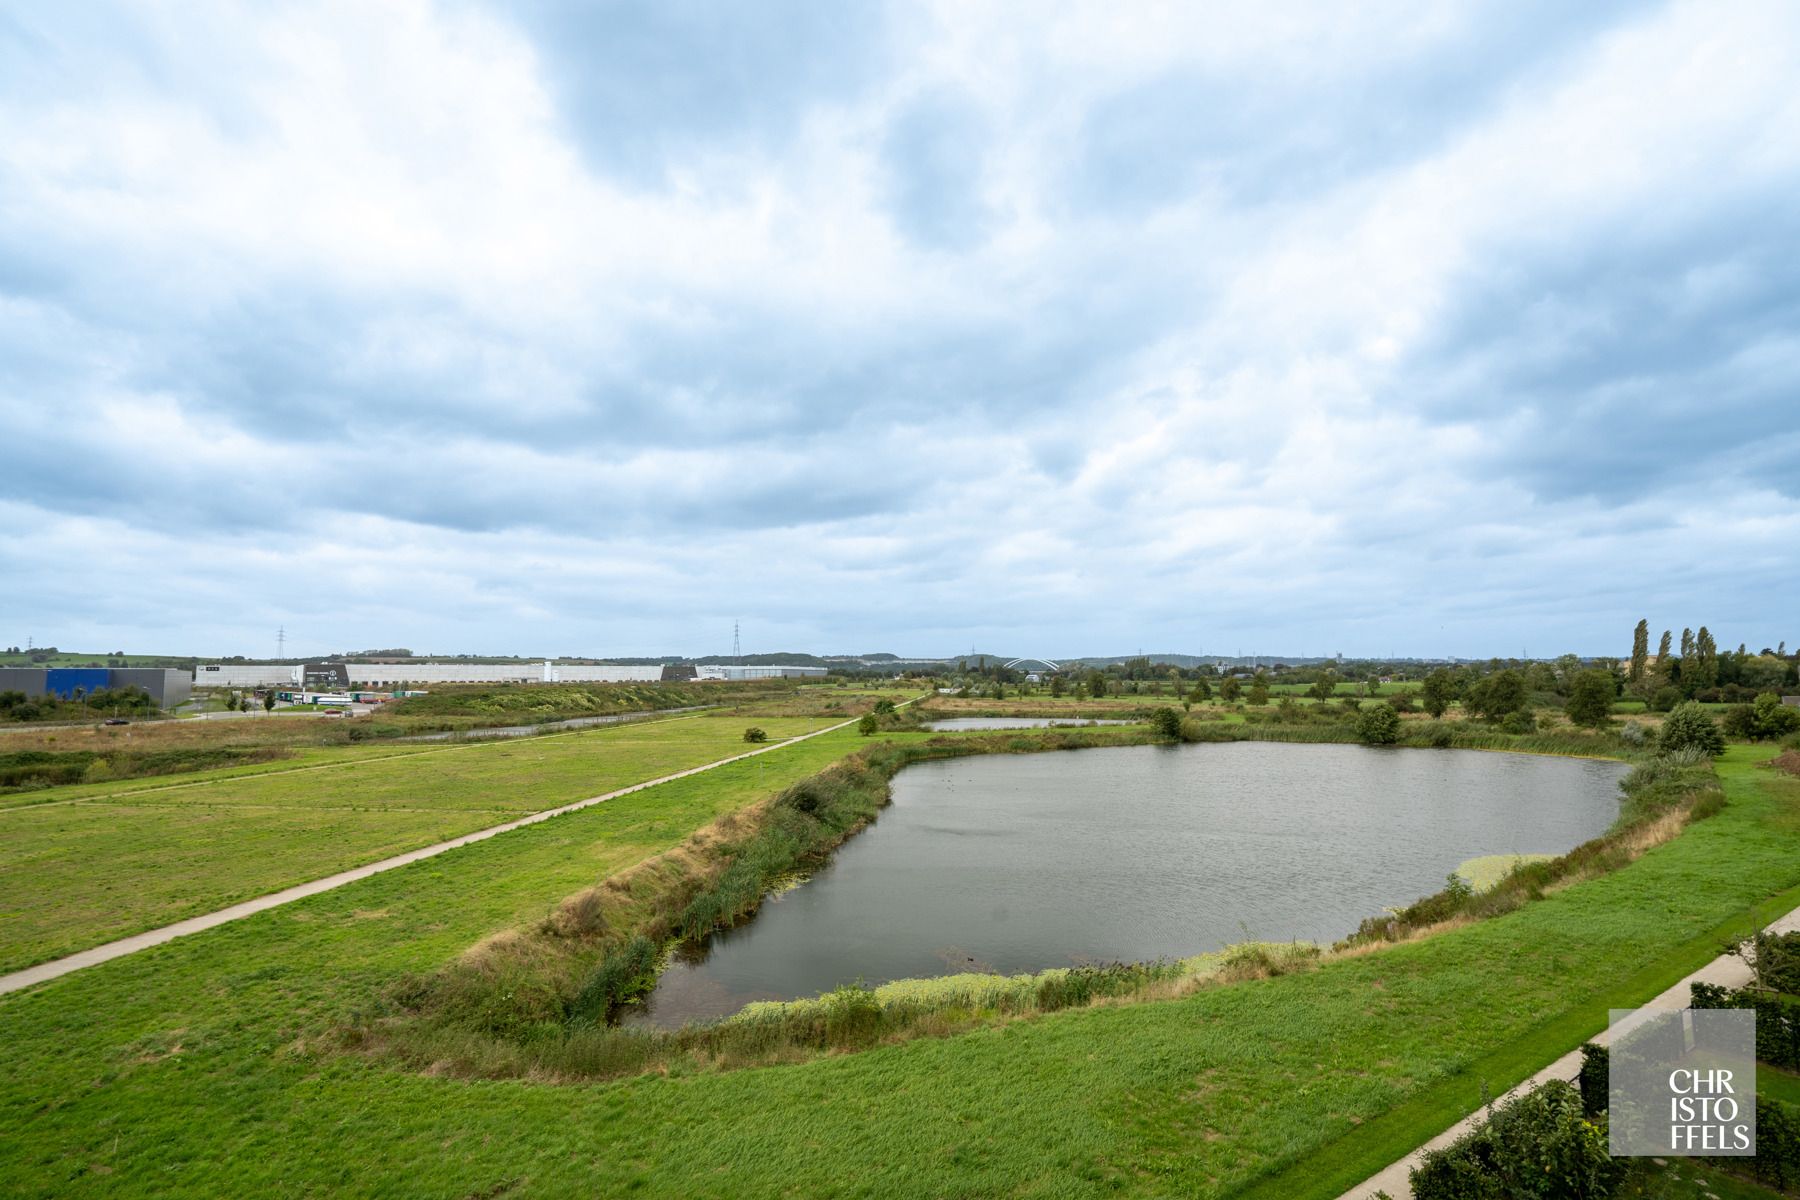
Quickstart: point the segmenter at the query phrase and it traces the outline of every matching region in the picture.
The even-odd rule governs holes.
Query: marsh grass
[[[1450,925],[1502,915],[1561,888],[1616,870],[1676,836],[1688,825],[1715,815],[1724,808],[1725,798],[1708,757],[1686,753],[1652,758],[1638,764],[1620,784],[1624,797],[1619,817],[1607,832],[1560,856],[1521,859],[1486,888],[1474,888],[1454,874],[1446,888],[1398,910],[1363,920],[1356,932],[1337,945],[1341,951],[1372,943],[1401,941],[1440,931]]]

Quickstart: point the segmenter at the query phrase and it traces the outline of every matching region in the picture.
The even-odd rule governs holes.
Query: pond
[[[1136,723],[1128,720],[1105,719],[1007,717],[973,717],[969,718],[948,718],[928,722],[925,727],[931,732],[944,732],[986,730],[1000,730],[1053,727],[1076,727],[1106,725],[1127,725]]]
[[[1604,831],[1617,816],[1622,763],[1504,753],[1246,742],[956,758],[910,766],[893,779],[891,806],[803,884],[770,897],[754,919],[676,956],[646,1006],[628,1021],[667,1028],[728,1015],[752,1000],[806,997],[858,979],[870,986],[896,979],[980,970],[1011,974],[1073,964],[1185,957],[1247,940],[1338,940],[1362,919],[1437,890],[1462,861],[1488,854],[1559,854]]]

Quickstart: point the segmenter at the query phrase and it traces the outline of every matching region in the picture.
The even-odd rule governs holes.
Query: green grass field
[[[706,820],[819,768],[861,741],[846,730],[745,763],[624,798],[0,999],[13,1062],[0,1084],[8,1137],[0,1140],[0,1181],[18,1195],[382,1194],[386,1195],[953,1196],[1228,1195],[1333,1196],[1474,1106],[1605,1025],[1606,1006],[1641,1001],[1715,953],[1725,934],[1800,900],[1800,786],[1754,765],[1765,754],[1735,747],[1720,768],[1731,804],[1631,866],[1482,924],[1269,980],[1215,987],[1181,1000],[1075,1011],[789,1066],[580,1086],[446,1080],[331,1051],[333,1027],[371,1008],[396,975],[441,965],[489,932],[527,922],[579,886],[673,844]]]
[[[54,788],[14,795],[0,812],[0,970],[11,970],[370,861],[750,749],[741,740],[747,717],[688,716],[532,738],[488,743],[316,749],[280,762],[184,776]],[[758,717],[753,720],[777,740],[826,726],[824,718]]]

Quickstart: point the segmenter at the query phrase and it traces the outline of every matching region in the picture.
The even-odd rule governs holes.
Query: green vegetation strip
[[[753,1196],[1221,1196],[1263,1179],[1266,1195],[1327,1195],[1321,1174],[1359,1178],[1444,1126],[1488,1074],[1495,1090],[1592,1031],[1610,1000],[1646,996],[1704,958],[1760,904],[1766,916],[1800,885],[1800,781],[1779,780],[1735,748],[1723,769],[1731,804],[1631,865],[1486,922],[1273,979],[1211,988],[1177,1001],[1075,1010],[784,1067],[717,1073],[690,1071],[590,1087],[447,1079],[321,1050],[329,1031],[372,1005],[399,974],[435,969],[487,933],[539,919],[556,899],[682,841],[695,827],[784,787],[863,743],[847,730],[801,744],[755,761],[643,792],[1,999],[12,1069],[0,1077],[0,1177],[19,1195],[426,1194]],[[1414,1121],[1381,1119],[1427,1096]]]
[[[0,815],[0,972],[17,969],[523,816],[742,752],[743,717],[702,717],[605,727],[547,738],[438,748],[434,752],[343,763],[337,767],[199,781],[108,799],[7,809]],[[796,736],[828,724],[822,718],[758,718],[774,739]],[[55,798],[62,788],[35,794]]]

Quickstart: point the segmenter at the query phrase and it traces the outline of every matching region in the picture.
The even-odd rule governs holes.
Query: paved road
[[[1339,1200],[1368,1200],[1383,1190],[1397,1200],[1406,1200],[1412,1195],[1409,1176],[1427,1152],[1442,1148],[1478,1125],[1485,1114],[1478,1110],[1358,1186],[1342,1194]],[[1690,1005],[1690,984],[1700,982],[1738,988],[1751,981],[1751,971],[1742,958],[1723,954],[1640,1007],[1677,1011]],[[1583,1060],[1578,1049],[1566,1054],[1494,1101],[1495,1105],[1551,1080],[1574,1080]],[[1773,932],[1800,931],[1800,907],[1766,927]],[[1591,1040],[1599,1046],[1609,1043],[1609,1030],[1600,1030]]]
[[[0,976],[0,994],[16,991],[91,966],[286,904],[514,830],[671,781],[690,777],[719,767],[770,752],[853,725],[853,719],[763,747],[571,803],[236,904],[223,909],[135,935]]]

